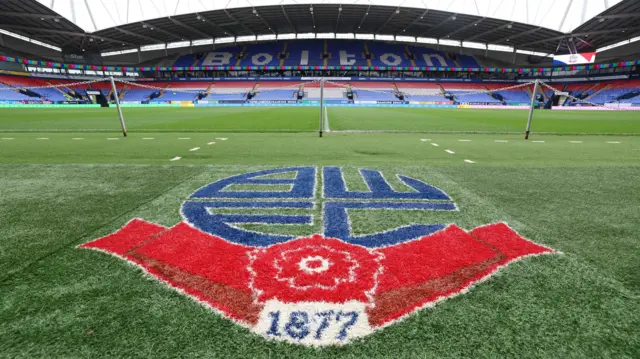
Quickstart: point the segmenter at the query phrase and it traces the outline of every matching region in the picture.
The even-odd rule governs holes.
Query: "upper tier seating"
[[[332,40],[295,40],[284,42],[275,42],[241,45],[243,46],[225,46],[210,52],[182,55],[175,61],[174,66],[186,67],[197,66],[322,66],[425,66],[448,67],[480,67],[474,56],[450,54],[427,47],[411,45],[373,41],[330,39]],[[279,59],[280,52],[286,55],[284,59]],[[371,55],[369,60],[365,55],[368,51]],[[239,53],[244,53],[244,57],[238,58]]]

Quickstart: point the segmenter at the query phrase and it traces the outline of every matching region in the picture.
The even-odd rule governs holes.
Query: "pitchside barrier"
[[[493,109],[527,109],[528,113],[525,129],[525,139],[529,138],[533,119],[534,109],[540,107],[541,103],[549,103],[548,93],[560,99],[562,105],[551,107],[557,110],[640,110],[640,108],[614,102],[603,105],[593,103],[587,100],[578,98],[560,90],[542,81],[538,80],[495,89],[482,89],[471,91],[448,91],[443,89],[437,94],[447,99],[445,101],[423,102],[401,100],[407,95],[398,90],[391,90],[360,87],[345,83],[333,82],[323,78],[272,88],[254,88],[240,91],[231,91],[213,92],[211,85],[207,88],[177,88],[161,87],[109,77],[81,82],[29,87],[0,87],[0,91],[20,91],[24,93],[32,90],[49,89],[72,88],[83,87],[102,82],[108,82],[110,90],[108,94],[118,93],[116,83],[121,83],[128,90],[146,89],[160,93],[168,92],[192,95],[193,100],[177,100],[163,101],[151,100],[146,103],[139,101],[120,101],[119,96],[111,96],[117,108],[123,136],[127,136],[126,125],[122,108],[135,107],[234,107],[249,106],[290,107],[294,106],[309,107],[319,107],[319,120],[318,133],[321,138],[324,132],[329,132],[326,107],[371,107],[394,108],[452,108]],[[33,104],[28,100],[0,101],[0,108],[50,107],[77,108],[101,107],[97,104]],[[527,92],[530,97],[530,104],[519,102],[509,106],[505,100],[501,101],[493,93],[518,90]],[[281,99],[281,95],[270,97],[276,91],[291,91],[291,99]],[[336,88],[342,97],[347,93],[355,94],[351,98],[336,99]],[[372,100],[357,100],[358,93],[366,93]],[[307,94],[307,88],[320,98],[304,99]],[[328,84],[332,90],[333,98],[325,98]],[[477,95],[487,95],[487,102],[478,101]],[[376,94],[381,95],[383,99],[375,99]],[[259,96],[251,100],[249,96]],[[477,98],[464,101],[473,96]],[[395,98],[399,100],[388,100]]]

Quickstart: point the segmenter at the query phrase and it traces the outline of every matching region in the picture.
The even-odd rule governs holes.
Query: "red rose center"
[[[316,268],[318,268],[322,266],[322,261],[320,260],[309,260],[311,261],[307,261],[306,266],[307,264],[307,267],[315,269]]]
[[[309,274],[312,274],[324,272],[328,270],[331,264],[329,260],[321,256],[308,256],[301,259],[298,265],[300,270]]]

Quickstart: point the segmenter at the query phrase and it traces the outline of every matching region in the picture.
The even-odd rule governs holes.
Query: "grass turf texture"
[[[544,144],[521,140],[523,136],[475,134],[354,134],[332,133],[321,139],[312,134],[214,133],[138,133],[134,129],[128,139],[106,140],[117,135],[101,133],[0,133],[0,149],[0,283],[0,357],[241,357],[245,358],[378,357],[639,357],[640,347],[636,329],[640,320],[638,265],[640,218],[640,138],[631,136],[535,136]],[[355,234],[379,231],[409,223],[452,222],[466,228],[504,220],[526,237],[566,253],[561,256],[546,256],[515,263],[467,294],[452,299],[345,347],[316,349],[265,341],[142,274],[120,260],[75,246],[117,229],[136,216],[167,226],[180,222],[179,206],[198,187],[230,175],[295,164],[344,166],[345,178],[351,190],[365,189],[356,169],[364,167],[382,171],[394,186],[399,185],[392,174],[401,173],[441,188],[453,197],[461,211],[452,213],[350,211]],[[252,225],[247,228],[302,235],[318,231],[318,222],[311,226],[269,227]],[[285,130],[301,113],[281,109],[272,118]],[[14,112],[56,126],[55,114],[21,109]],[[236,131],[262,131],[258,108],[250,116]],[[626,120],[627,130],[614,131],[605,117],[598,132],[634,133],[638,121]],[[3,115],[0,124],[4,130],[16,130],[18,119]],[[76,122],[99,122],[92,111],[78,111]],[[331,129],[339,127],[339,109],[329,108]],[[181,117],[188,123],[191,109],[182,109],[171,123],[179,127]],[[162,112],[138,115],[149,127]],[[317,112],[309,112],[310,132],[317,122]],[[71,131],[64,119],[56,129]],[[361,129],[371,122],[363,115]],[[597,115],[579,112],[583,118]],[[177,155],[181,161],[168,162]]]
[[[317,131],[319,126],[319,109],[315,107],[219,107],[215,108],[123,108],[128,130],[138,132],[308,132]],[[330,129],[334,130],[452,132],[521,133],[525,130],[527,111],[519,110],[388,108],[361,108],[327,107]],[[3,118],[0,122],[0,131],[65,132],[84,131],[118,132],[120,127],[115,109],[21,109],[2,109]],[[540,110],[535,112],[532,128],[533,133],[584,134],[640,134],[640,122],[636,111],[558,111]]]

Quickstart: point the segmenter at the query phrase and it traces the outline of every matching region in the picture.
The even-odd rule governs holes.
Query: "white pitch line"
[[[2,138],[2,140],[12,140],[15,138]]]
[[[85,138],[72,138],[72,140],[82,140]]]
[[[119,140],[119,138],[107,138],[107,140]]]
[[[175,157],[169,161],[177,161],[181,159],[181,157],[177,156]]]
[[[465,159],[464,162],[466,163],[470,163],[471,164],[475,163],[475,162],[471,160]]]
[[[571,143],[583,143],[583,141],[568,141]]]
[[[49,138],[37,138],[37,140],[49,140]]]
[[[451,150],[447,150],[449,149],[446,150],[444,151],[450,154],[455,154],[455,152]]]
[[[500,143],[506,143],[509,141],[507,140],[495,140],[495,142]]]
[[[607,143],[612,144],[618,144],[622,142],[617,141],[607,141]]]
[[[436,147],[440,146],[436,143],[431,143],[432,146]]]
[[[223,141],[229,139],[227,138],[217,138],[215,139]]]
[[[189,140],[192,138],[177,138],[180,140]]]
[[[196,151],[200,149],[200,147],[196,147],[191,149],[188,151],[194,152],[192,151]]]
[[[141,139],[145,140],[152,140],[155,138],[146,137]]]
[[[208,142],[207,145],[212,145],[216,143],[217,142]]]
[[[534,143],[545,143],[545,141],[537,140],[535,141],[531,141]]]
[[[467,139],[460,139],[457,141],[462,142],[471,142],[471,140]]]
[[[420,141],[424,142],[431,141],[431,139],[420,139]]]
[[[328,112],[328,111],[325,105],[324,112],[324,131],[327,132],[331,132],[329,125]]]

